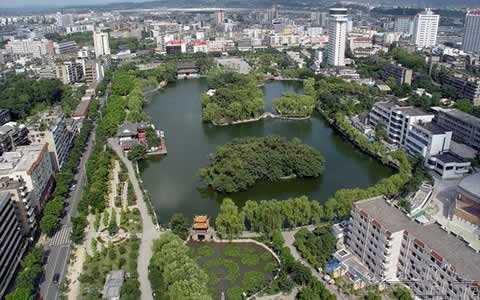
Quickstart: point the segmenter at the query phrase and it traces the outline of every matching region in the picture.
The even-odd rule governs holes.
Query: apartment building
[[[26,145],[29,143],[28,136],[28,130],[26,126],[22,124],[18,124],[15,122],[8,122],[0,127],[0,156],[4,152],[12,151],[16,146]]]
[[[329,22],[329,28],[328,32],[329,38],[327,49],[328,56],[327,57],[328,64],[332,66],[345,66],[345,56],[347,33],[347,14],[348,10],[344,8],[331,8],[329,11],[330,15]]]
[[[100,61],[93,60],[89,60],[83,59],[85,60],[82,60],[83,71],[85,83],[90,86],[91,85],[95,84],[103,79],[104,75],[104,68]]]
[[[56,65],[56,78],[60,80],[65,84],[71,84],[76,83],[82,81],[84,77],[82,61],[77,60],[73,61],[67,61],[60,63]]]
[[[49,50],[52,46],[52,42],[48,40],[44,39],[21,39],[19,40],[13,39],[6,44],[5,47],[9,52],[15,55],[24,56],[31,56],[37,58],[41,58],[47,54],[51,54]]]
[[[67,159],[74,140],[75,135],[70,125],[71,121],[64,117],[63,113],[59,112],[51,112],[49,113],[45,113],[40,116],[40,122],[29,124],[29,139],[32,144],[42,145],[47,143],[49,152],[52,157],[52,161],[57,171],[62,169],[63,165]]]
[[[442,79],[442,85],[447,86],[453,89],[458,99],[467,99],[471,101],[475,105],[480,105],[480,79],[475,77],[471,77],[459,75],[458,73],[454,75],[449,75]]]
[[[462,299],[471,300],[478,299],[480,295],[480,255],[470,248],[461,240],[441,229],[437,224],[423,225],[411,220],[401,211],[387,203],[383,197],[377,197],[354,203],[351,214],[351,221],[345,239],[345,244],[367,267],[375,276],[378,282],[383,281],[395,283],[399,281],[409,286],[415,295],[421,298],[434,299],[441,297],[448,299]]]
[[[404,67],[399,64],[387,64],[384,68],[383,76],[384,80],[388,80],[390,78],[394,78],[397,84],[402,85],[404,84],[411,85],[413,75],[413,71],[410,69]]]
[[[7,192],[0,192],[0,246],[0,298],[3,298],[16,270],[27,247],[27,241],[25,238],[21,229],[21,225],[17,217],[14,204],[11,198],[11,194]]]
[[[432,109],[435,114],[435,123],[441,127],[452,132],[453,140],[467,145],[477,150],[480,150],[480,119],[457,109],[449,109],[438,107],[433,107]]]
[[[25,182],[21,178],[15,179],[8,177],[0,177],[0,193],[7,192],[10,194],[11,198],[10,198],[14,203],[18,219],[23,228],[24,234],[28,236],[33,236],[36,231],[38,227],[38,223],[40,214],[39,207],[35,206],[32,198],[33,194],[29,193]]]
[[[40,212],[53,187],[54,177],[54,166],[48,151],[48,145],[44,144],[42,145],[33,145],[16,147],[16,151],[8,152],[4,152],[0,159],[0,177],[7,177],[16,180],[22,180],[27,188],[26,191],[32,194],[31,202]]]
[[[415,16],[413,30],[412,41],[416,46],[420,48],[433,47],[436,45],[438,28],[439,24],[440,16],[441,15],[435,14],[428,8],[424,11],[419,13]]]
[[[417,108],[410,106],[402,106],[394,101],[384,101],[375,103],[372,109],[369,113],[369,123],[375,127],[382,122],[386,127],[389,140],[393,143],[400,146],[405,145],[408,129],[414,124],[421,122],[426,123],[431,122],[434,117],[434,115],[423,111]]]

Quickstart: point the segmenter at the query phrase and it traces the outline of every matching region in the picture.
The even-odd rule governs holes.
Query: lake
[[[201,116],[200,94],[207,89],[206,79],[180,80],[150,96],[145,110],[151,117],[157,128],[165,132],[168,155],[159,159],[149,159],[141,164],[142,179],[158,215],[160,223],[166,224],[173,214],[179,212],[190,218],[196,214],[205,214],[215,217],[222,199],[229,196],[240,206],[248,200],[286,199],[290,197],[306,195],[313,199],[324,202],[339,189],[371,186],[381,179],[392,175],[393,171],[372,158],[360,152],[351,144],[340,137],[318,113],[309,120],[295,121],[275,119],[263,120],[257,122],[223,127],[216,127],[210,124],[202,123]],[[225,195],[217,193],[206,187],[198,176],[198,170],[209,164],[209,155],[214,152],[216,147],[239,137],[277,135],[291,139],[296,137],[319,150],[326,159],[325,171],[319,179],[295,179],[274,183],[262,182],[247,191]],[[263,87],[266,111],[272,111],[272,100],[287,92],[303,93],[301,82],[275,81],[266,83]]]

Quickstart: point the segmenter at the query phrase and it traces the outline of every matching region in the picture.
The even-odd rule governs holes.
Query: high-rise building
[[[413,22],[411,17],[409,16],[400,16],[395,19],[394,26],[394,32],[398,32],[402,33],[406,35],[411,35],[413,31]]]
[[[20,222],[17,217],[14,204],[11,199],[11,194],[7,192],[0,192],[0,228],[2,228],[2,233],[0,237],[0,298],[2,298],[11,281],[14,274],[26,249],[27,243],[22,231]]]
[[[225,14],[224,10],[221,9],[221,10],[215,12],[215,23],[216,25],[220,25],[224,23],[225,19]]]
[[[465,22],[463,42],[463,48],[465,52],[480,53],[480,9],[468,10],[465,18]]]
[[[94,31],[93,35],[94,43],[95,54],[97,58],[105,55],[109,55],[111,54],[109,42],[109,36],[108,32],[101,32]]]
[[[56,25],[60,27],[65,27],[69,26],[73,24],[73,15],[71,14],[64,14],[60,12],[57,12],[56,17]]]
[[[327,50],[328,56],[328,64],[332,66],[345,66],[345,49],[346,45],[347,25],[347,9],[343,8],[330,8],[329,31],[329,41]]]
[[[426,48],[436,46],[437,34],[439,23],[440,16],[438,14],[434,14],[428,7],[425,11],[419,13],[415,16],[413,32],[412,41],[417,47],[422,48]]]

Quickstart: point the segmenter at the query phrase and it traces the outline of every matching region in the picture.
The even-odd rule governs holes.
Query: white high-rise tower
[[[345,52],[347,29],[347,8],[331,8],[329,12],[330,12],[329,25],[329,40],[327,49],[327,53],[328,57],[327,60],[328,64],[332,66],[345,66]]]
[[[111,53],[109,43],[109,36],[108,32],[101,32],[94,31],[93,35],[94,43],[95,54],[97,58],[106,55],[110,55]]]
[[[418,13],[415,17],[414,24],[414,28],[413,32],[412,41],[417,47],[422,48],[432,47],[436,45],[438,27],[439,23],[440,16],[438,14],[434,14],[428,7],[425,11]]]
[[[480,9],[473,9],[468,11],[467,12],[465,22],[463,42],[463,50],[466,52],[476,53],[480,53]]]

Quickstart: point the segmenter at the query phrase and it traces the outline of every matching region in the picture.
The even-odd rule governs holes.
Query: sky
[[[85,5],[96,4],[104,4],[118,2],[144,2],[148,0],[0,0],[0,7],[12,7],[35,6],[64,6],[81,4]]]

